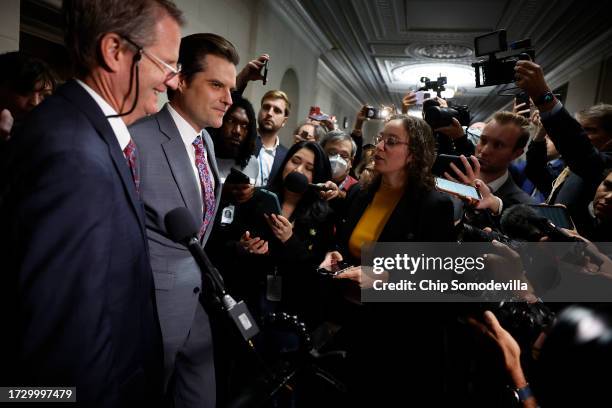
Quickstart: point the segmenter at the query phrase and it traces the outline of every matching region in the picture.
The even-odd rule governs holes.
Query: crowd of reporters
[[[265,54],[249,62],[240,72],[225,70],[236,77],[234,90],[219,121],[204,119],[197,123],[204,131],[200,140],[211,143],[206,157],[215,176],[214,193],[194,166],[205,224],[201,244],[223,277],[228,291],[245,302],[264,332],[253,341],[267,368],[262,368],[215,309],[206,281],[192,285],[194,303],[202,302],[211,320],[196,307],[181,317],[175,304],[167,316],[159,302],[165,295],[157,293],[158,311],[150,316],[160,320],[165,357],[164,381],[148,376],[145,381],[160,384],[159,399],[122,394],[129,378],[118,389],[112,381],[106,385],[120,396],[100,396],[94,377],[81,391],[88,404],[113,406],[143,400],[184,406],[168,395],[180,387],[174,371],[186,352],[193,320],[212,332],[215,363],[214,383],[200,386],[217,396],[198,401],[204,406],[236,406],[238,400],[275,406],[311,406],[318,401],[376,407],[426,399],[433,405],[455,401],[458,405],[499,406],[508,402],[507,385],[524,406],[578,404],[605,398],[604,385],[591,367],[610,363],[610,309],[605,305],[575,305],[561,312],[565,304],[546,304],[546,291],[554,285],[556,264],[534,267],[512,243],[530,241],[582,242],[588,255],[581,259],[580,273],[612,280],[612,255],[604,244],[612,237],[612,105],[600,104],[586,108],[573,116],[549,89],[540,66],[530,61],[516,62],[516,85],[528,94],[535,108],[515,105],[511,111],[495,112],[486,123],[469,123],[457,116],[442,124],[424,113],[428,108],[448,108],[446,100],[438,97],[423,102],[423,119],[407,112],[421,109],[412,91],[403,98],[401,112],[389,112],[378,135],[364,134],[363,124],[370,119],[367,104],[358,111],[351,133],[338,129],[333,117],[314,108],[293,132],[293,146],[283,146],[278,135],[292,113],[290,100],[283,90],[266,91],[257,108],[241,94],[249,82],[255,87],[270,56]],[[529,291],[517,293],[505,303],[465,309],[438,303],[360,304],[359,291],[371,289],[372,281],[361,265],[363,244],[374,242],[464,242],[494,240],[498,256],[511,275],[529,283]],[[21,130],[27,143],[47,143],[36,139],[36,114],[64,96],[57,96],[28,114],[58,87],[56,78],[44,62],[14,52],[1,55],[0,115],[3,167],[3,223],[7,241],[23,227],[35,232],[37,227],[17,226],[11,215],[38,214],[29,210],[31,189],[56,189],[53,178],[25,178],[39,184],[16,187],[15,158],[24,160]],[[170,104],[159,113],[128,128],[140,150],[140,179],[133,174],[138,199],[143,201],[148,219],[157,218],[157,224],[146,223],[149,243],[144,253],[151,257],[155,289],[160,290],[160,275],[154,261],[165,265],[183,256],[179,246],[172,255],[156,202],[171,194],[149,181],[158,176],[158,163],[167,151],[146,147],[151,133],[164,127],[163,117],[190,112],[188,87],[195,87],[189,68],[210,72],[211,66],[197,66],[198,51],[189,52],[186,43],[216,42],[229,50],[222,63],[236,66],[235,49],[224,38],[194,36],[183,40],[177,61],[184,69],[176,74],[188,90],[168,85]],[[336,326],[322,350],[346,352],[346,358],[318,361],[339,380],[319,381],[310,364],[290,357],[301,349],[295,333],[271,328],[269,316],[281,313],[294,315],[313,333],[322,327]],[[14,361],[21,366],[18,374],[2,376],[3,382],[15,378],[31,386],[58,378],[75,380],[72,363],[63,366],[45,355],[41,372],[36,357],[45,354],[44,345],[10,345],[20,351]],[[303,369],[290,386],[255,399],[251,384],[279,361],[287,360]],[[8,266],[16,273],[4,280],[4,289],[14,290],[37,280],[37,272],[56,261],[52,254],[23,270],[22,266],[36,247],[11,243],[19,252]],[[532,222],[526,231],[511,227],[537,218],[525,204],[563,204],[576,226],[570,230]],[[21,299],[19,290],[13,294],[20,309],[13,321],[27,328],[22,319],[36,319],[41,310],[27,306],[44,299]],[[436,176],[478,189],[478,199],[436,188]],[[186,321],[184,337],[177,338],[168,364],[167,329],[181,319]],[[67,308],[78,307],[77,295],[59,290]],[[440,155],[457,156],[450,164],[435,167]],[[324,272],[342,263],[346,268],[334,275]],[[172,4],[164,12],[181,22]],[[61,261],[71,264],[69,247]],[[489,361],[500,349],[503,358]],[[130,342],[126,337],[113,337],[113,341]],[[533,333],[522,337],[526,324]],[[176,178],[176,167],[166,173]],[[539,359],[531,355],[541,348]],[[28,177],[40,170],[29,169]],[[465,349],[478,355],[466,356]]]

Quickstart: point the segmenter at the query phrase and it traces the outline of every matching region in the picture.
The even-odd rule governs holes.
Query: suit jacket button
[[[199,293],[200,289],[199,287],[194,287],[193,292],[195,294]]]

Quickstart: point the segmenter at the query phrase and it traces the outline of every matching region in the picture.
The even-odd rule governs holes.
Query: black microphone
[[[309,183],[306,176],[296,171],[290,173],[285,177],[284,181],[284,185],[286,189],[297,194],[301,194],[305,192],[308,188],[318,191],[330,191],[335,189],[327,186],[323,183]]]
[[[249,340],[259,332],[259,329],[243,301],[237,302],[227,293],[222,277],[216,268],[210,261],[202,248],[197,236],[199,229],[189,210],[185,207],[177,207],[166,214],[164,220],[166,229],[170,239],[187,247],[197,263],[202,273],[208,273],[212,280],[216,295],[221,301],[223,308],[230,316],[238,328],[245,340]]]
[[[573,250],[575,254],[581,257],[588,256],[593,263],[600,267],[603,261],[597,254],[590,250],[585,242],[579,238],[573,236],[564,231],[547,218],[542,216],[529,206],[524,204],[517,204],[504,211],[500,220],[502,231],[506,234],[514,238],[528,241],[535,242],[546,236],[552,242],[575,243]]]

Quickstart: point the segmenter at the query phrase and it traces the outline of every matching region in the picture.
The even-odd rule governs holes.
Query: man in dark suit
[[[159,324],[156,313],[142,207],[138,197],[138,178],[133,165],[137,158],[126,126],[133,120],[157,109],[157,93],[174,86],[182,17],[175,4],[164,0],[73,0],[64,3],[67,25],[66,42],[76,65],[77,79],[69,81],[41,104],[26,118],[23,130],[15,139],[14,156],[2,187],[3,199],[1,212],[3,279],[1,283],[5,330],[1,338],[9,343],[3,350],[2,385],[76,386],[76,400],[84,406],[152,406],[160,392],[162,354]]]
[[[469,170],[459,169],[452,176],[462,183],[474,185],[476,179],[480,179],[486,183],[499,202],[498,210],[493,213],[498,215],[505,209],[517,204],[527,204],[534,203],[533,199],[516,185],[509,172],[509,167],[513,160],[522,155],[529,138],[528,121],[523,117],[511,112],[501,111],[496,113],[484,128],[476,148],[476,154],[469,159],[471,166]],[[472,171],[472,166],[474,170],[479,162],[479,171]]]
[[[157,301],[164,346],[164,388],[174,407],[215,407],[215,379],[212,338],[209,317],[200,300],[201,293],[212,290],[203,284],[201,271],[189,251],[169,238],[164,223],[165,214],[176,207],[187,207],[200,225],[200,241],[203,247],[212,229],[221,194],[221,187],[212,140],[204,127],[219,128],[222,124],[223,116],[232,103],[230,92],[235,86],[236,68],[239,58],[234,46],[227,40],[214,34],[193,34],[182,39],[179,54],[179,62],[182,66],[177,89],[169,91],[169,103],[157,114],[135,124],[129,129],[139,149],[141,161],[141,195],[146,209],[146,222]]]
[[[261,107],[258,116],[258,126],[259,136],[256,140],[255,156],[257,156],[259,165],[259,173],[256,182],[256,186],[267,186],[271,180],[273,180],[280,167],[286,155],[288,150],[284,145],[280,144],[280,140],[278,135],[280,131],[286,124],[291,108],[291,104],[286,94],[279,90],[272,90],[265,93],[261,101]]]
[[[612,106],[603,104],[596,105],[578,113],[578,121],[573,117],[554,96],[546,82],[541,67],[530,61],[524,61],[516,66],[517,85],[528,93],[539,110],[543,126],[571,172],[569,171],[562,172],[555,182],[549,202],[565,204],[579,230],[588,237],[590,226],[590,215],[587,209],[597,188],[605,177],[604,169],[612,166]]]

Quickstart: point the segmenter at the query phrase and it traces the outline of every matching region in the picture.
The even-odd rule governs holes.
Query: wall
[[[567,96],[565,105],[568,111],[571,113],[581,110],[596,103],[596,97],[600,72],[601,63],[597,63],[574,76],[570,78],[569,83]]]
[[[20,0],[2,0],[0,12],[0,53],[17,50],[19,47],[19,33],[20,11]]]

